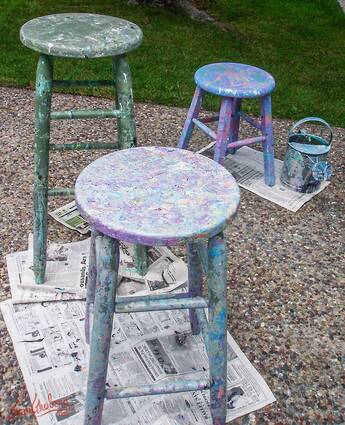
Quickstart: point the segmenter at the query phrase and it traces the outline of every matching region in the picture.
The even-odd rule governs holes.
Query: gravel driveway
[[[345,181],[345,129],[337,128],[330,159],[335,169],[335,177],[330,186],[295,214],[243,190],[238,217],[226,233],[229,251],[229,330],[246,355],[263,376],[277,398],[277,402],[265,409],[233,422],[239,424],[345,424],[344,401],[344,280],[345,274],[344,245],[345,223],[344,219]],[[1,255],[0,271],[1,285],[1,301],[10,297],[9,285],[4,257],[7,253],[26,249],[27,237],[32,225],[32,212],[34,91],[0,87],[1,138],[0,179]],[[136,104],[138,144],[175,146],[186,115],[186,109],[144,104]],[[30,416],[10,422],[5,420],[9,407],[15,403],[22,407],[28,402],[27,394],[9,335],[4,324],[0,320],[0,424],[32,424],[36,421]],[[114,121],[77,121],[53,122],[52,138],[57,142],[101,140],[108,141],[114,140]],[[82,168],[104,152],[51,153],[51,186],[60,187],[71,184]],[[54,97],[54,108],[109,107],[110,100],[93,97],[60,95]],[[286,135],[292,122],[275,120],[274,125],[277,142],[276,156],[282,160],[285,151]],[[79,235],[50,220],[50,239],[56,241],[78,240]],[[193,148],[200,147],[207,141],[199,134],[194,139]],[[50,208],[64,204],[64,199],[55,198],[50,204]],[[248,134],[248,128],[244,127],[243,135]]]

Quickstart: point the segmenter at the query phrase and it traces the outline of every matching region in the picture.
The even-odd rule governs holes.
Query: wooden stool
[[[238,148],[255,143],[262,142],[264,154],[264,172],[266,185],[271,186],[275,185],[274,150],[274,142],[272,126],[271,94],[275,87],[275,80],[268,72],[253,66],[234,63],[216,63],[203,66],[195,73],[196,90],[178,144],[178,148],[187,149],[195,125],[204,132],[207,136],[216,141],[214,160],[223,165],[225,157],[228,153],[234,153]],[[219,115],[203,119],[198,119],[203,97],[206,92],[221,96],[221,105]],[[261,106],[261,123],[256,122],[253,118],[241,111],[241,100],[247,98],[260,98]],[[238,140],[240,117],[261,132],[262,136],[254,137],[242,140]],[[206,123],[218,121],[217,133],[209,128]]]
[[[73,189],[48,189],[49,151],[129,148],[136,145],[136,137],[133,107],[131,76],[126,54],[140,45],[142,40],[142,31],[138,26],[125,20],[109,16],[80,13],[68,13],[40,17],[32,20],[23,25],[20,32],[20,37],[23,44],[39,53],[36,81],[35,147],[34,208],[34,268],[36,283],[40,284],[44,283],[46,262],[47,224],[47,206],[48,196],[73,196]],[[82,143],[50,144],[50,120],[75,119],[85,119],[88,118],[118,118],[118,143]],[[72,86],[85,86],[90,87],[111,86],[116,89],[116,107],[104,110],[75,110],[51,112],[52,88],[57,87],[70,87]],[[95,80],[77,81],[53,79],[53,57],[76,58],[96,58],[111,56],[113,61],[113,74],[111,80]],[[143,275],[145,272],[145,253],[141,247],[137,247],[137,268]]]
[[[227,170],[208,158],[181,149],[148,147],[118,151],[98,159],[85,168],[76,181],[75,191],[78,208],[93,228],[93,249],[90,255],[89,287],[96,287],[92,297],[87,299],[87,304],[94,302],[94,311],[84,424],[100,425],[101,421],[104,398],[114,399],[138,396],[210,389],[211,401],[211,412],[214,424],[224,425],[226,414],[226,328],[227,320],[225,243],[222,231],[234,216],[239,204],[239,189],[234,179]],[[196,334],[201,328],[206,344],[210,367],[210,380],[174,381],[164,384],[126,387],[105,388],[111,333],[114,313],[127,313],[171,309],[190,309],[192,331]],[[116,299],[116,289],[119,260],[119,240],[151,246],[187,244],[189,290],[187,294],[166,294],[162,296],[132,297]],[[201,296],[203,269],[207,271],[209,300]],[[207,253],[202,249],[203,242],[208,241]],[[204,310],[205,306],[209,309],[208,322]]]

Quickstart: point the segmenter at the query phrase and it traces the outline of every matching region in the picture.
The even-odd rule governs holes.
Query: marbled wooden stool
[[[269,186],[273,186],[275,182],[274,155],[274,142],[272,126],[271,94],[275,87],[275,80],[270,74],[263,70],[253,66],[235,63],[216,63],[203,66],[195,73],[196,90],[178,143],[178,148],[187,149],[195,125],[204,132],[207,136],[216,141],[214,156],[214,160],[223,165],[225,157],[228,153],[235,153],[237,148],[259,142],[263,144],[264,158],[264,167],[265,183]],[[217,95],[221,97],[220,115],[198,120],[203,97],[206,92]],[[241,111],[241,101],[248,98],[260,98],[261,106],[261,123],[256,122],[253,118]],[[238,140],[240,117],[261,132],[261,136]],[[209,128],[206,123],[218,121],[217,133]]]
[[[225,243],[222,232],[237,210],[239,203],[239,189],[234,179],[228,171],[212,160],[185,150],[170,148],[146,147],[118,151],[98,159],[85,168],[77,179],[75,188],[76,202],[81,213],[93,227],[93,249],[90,255],[89,286],[96,289],[89,292],[88,304],[94,301],[94,314],[91,341],[89,371],[84,424],[100,425],[101,421],[104,398],[116,399],[128,397],[210,389],[211,401],[211,412],[214,424],[224,425],[226,414],[226,328],[227,320]],[[105,389],[109,350],[114,313],[127,313],[170,309],[190,309],[191,322],[193,334],[202,330],[209,358],[210,379],[186,381],[177,380],[163,384]],[[116,289],[119,259],[119,240],[153,246],[187,244],[189,289],[187,294],[166,294],[162,296],[116,298]],[[207,270],[208,290],[208,299],[201,296],[203,270]],[[200,248],[208,241],[207,253]],[[209,311],[208,322],[204,310],[205,306]]]
[[[36,283],[40,284],[44,282],[46,263],[47,217],[47,206],[48,196],[73,196],[73,189],[48,189],[49,151],[129,148],[136,145],[135,127],[130,69],[125,55],[140,45],[142,40],[142,31],[138,26],[125,20],[109,16],[80,13],[68,13],[39,17],[24,24],[20,32],[20,37],[23,44],[39,53],[36,81],[35,149],[34,206],[34,268]],[[50,120],[85,119],[87,118],[118,118],[118,143],[82,143],[50,144]],[[71,87],[73,86],[84,86],[91,87],[110,86],[116,89],[116,107],[104,110],[75,110],[51,112],[52,88],[57,87]],[[111,80],[95,80],[77,81],[53,79],[53,57],[74,58],[97,58],[110,56],[113,61],[113,72]],[[145,254],[142,247],[137,247],[137,266],[140,272],[145,273]]]

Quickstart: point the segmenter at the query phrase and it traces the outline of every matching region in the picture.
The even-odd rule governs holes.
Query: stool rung
[[[261,131],[262,131],[262,126],[255,120],[247,114],[242,111],[240,111],[239,110],[238,115],[251,125],[257,129]]]
[[[116,84],[113,80],[53,80],[53,86],[58,87],[76,87],[81,86],[92,87],[113,86]]]
[[[143,300],[135,301],[135,300],[128,302],[127,300],[123,301],[120,298],[118,301],[116,300],[115,308],[115,312],[118,313],[142,312],[147,311],[172,310],[177,309],[204,308],[208,307],[208,302],[205,298],[201,297],[191,297],[187,298],[171,299],[167,298],[148,300],[147,301]]]
[[[59,196],[74,197],[74,189],[72,188],[54,188],[48,190],[48,196]]]
[[[106,118],[113,118],[120,117],[122,113],[120,110],[112,109],[96,109],[92,110],[75,110],[59,111],[51,112],[50,116],[52,120],[69,119],[83,119]]]
[[[191,391],[199,391],[211,388],[209,380],[203,380],[194,380],[170,382],[164,384],[160,384],[144,385],[133,387],[117,387],[111,388],[106,390],[105,395],[105,399],[110,399],[127,398],[132,397],[153,395],[184,392]]]
[[[266,137],[264,136],[260,136],[256,137],[250,138],[245,139],[230,143],[226,146],[229,148],[237,148],[248,145],[253,144],[260,142],[262,142],[266,140]]]
[[[215,114],[217,115],[202,118],[202,119],[199,120],[203,123],[215,122],[219,120],[219,114]]]
[[[170,293],[161,294],[159,295],[155,294],[155,295],[133,296],[121,296],[120,298],[116,298],[116,302],[119,302],[118,301],[123,304],[135,301],[137,302],[140,301],[155,301],[165,299],[163,300],[172,299],[189,299],[190,297],[187,292],[183,292],[179,293],[170,292]]]
[[[213,130],[208,127],[202,122],[195,118],[192,120],[195,125],[201,130],[209,137],[215,140],[216,140],[216,134]]]
[[[119,145],[116,143],[107,143],[99,142],[101,143],[93,142],[89,143],[73,142],[74,143],[55,144],[51,144],[49,145],[49,149],[58,151],[69,150],[92,150],[90,149],[100,150],[105,149],[103,150],[110,149],[118,149]]]

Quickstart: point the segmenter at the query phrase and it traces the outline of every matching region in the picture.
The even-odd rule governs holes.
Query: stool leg
[[[225,244],[222,233],[210,239],[208,247],[208,288],[210,304],[209,309],[209,325],[208,352],[210,367],[210,381],[211,385],[210,392],[210,402],[211,414],[214,425],[225,425],[226,413],[227,351],[226,327],[227,323],[226,259]]]
[[[130,148],[136,146],[136,132],[134,116],[132,86],[130,69],[125,55],[121,55],[119,56],[113,57],[113,77],[115,81],[117,106],[122,111],[122,115],[118,120],[119,148],[124,149]],[[135,265],[137,270],[140,275],[145,275],[147,271],[147,248],[143,246],[135,245]]]
[[[188,270],[188,274],[189,294],[191,297],[196,296],[201,296],[202,292],[202,282],[203,272],[201,262],[199,257],[197,243],[188,243],[187,248]],[[200,327],[197,318],[196,314],[195,309],[189,309],[189,315],[191,324],[192,334],[196,335],[200,333]]]
[[[96,237],[97,278],[95,298],[93,327],[92,331],[90,351],[89,373],[88,377],[85,410],[84,425],[100,425],[102,417],[108,361],[115,304],[115,297],[118,273],[119,259],[119,245],[118,241],[106,236]]]
[[[264,167],[265,181],[266,185],[271,186],[275,186],[275,175],[274,152],[274,142],[272,122],[271,95],[267,95],[261,99],[261,114],[263,134],[267,139],[263,142],[264,160]]]
[[[49,152],[50,126],[50,119],[52,88],[53,68],[52,57],[40,53],[37,67],[36,82],[35,126],[35,161],[34,184],[34,222],[33,231],[34,235],[33,246],[34,255],[33,262],[33,268],[35,276],[35,280],[37,284],[44,284],[46,261],[47,231],[47,214],[48,192]]]
[[[239,98],[234,98],[233,101],[233,116],[231,120],[230,127],[230,134],[228,140],[228,144],[234,142],[238,140],[238,136],[240,123],[240,117],[239,113],[241,108],[241,99]],[[229,148],[227,152],[231,154],[235,154],[237,149],[235,148]]]
[[[122,111],[122,115],[118,120],[118,126],[119,148],[122,149],[130,148],[136,146],[136,131],[134,118],[132,86],[130,69],[125,55],[113,57],[114,80],[115,78],[116,94],[117,106]]]
[[[198,118],[200,111],[201,106],[204,92],[201,88],[197,86],[188,112],[187,116],[177,147],[183,149],[187,149],[194,127],[193,119]]]
[[[222,99],[218,124],[217,133],[216,143],[215,147],[214,160],[224,166],[224,160],[226,155],[227,149],[228,138],[230,133],[230,127],[232,115],[233,107],[233,99],[226,97]]]
[[[90,306],[94,303],[97,274],[96,257],[95,241],[96,237],[101,235],[101,233],[94,229],[92,229],[91,234],[90,248],[89,259],[89,267],[88,280],[86,300],[85,323],[85,336],[87,344],[89,344],[90,338]]]
[[[147,247],[143,245],[140,245],[136,244],[134,248],[135,252],[134,263],[135,263],[135,267],[138,272],[141,276],[143,276],[147,273],[148,265],[147,258],[148,260],[147,251]]]

